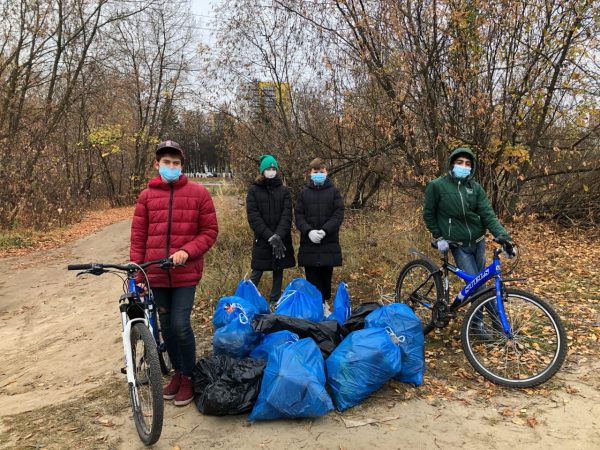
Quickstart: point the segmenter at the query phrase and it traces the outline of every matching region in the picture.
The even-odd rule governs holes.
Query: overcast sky
[[[219,2],[219,0],[191,0],[191,8],[192,12],[195,16],[197,22],[198,32],[201,37],[202,42],[205,44],[210,44],[211,42],[210,28],[212,27],[211,22],[214,17],[213,6]]]

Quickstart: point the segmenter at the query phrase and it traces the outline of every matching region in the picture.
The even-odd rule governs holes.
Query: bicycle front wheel
[[[508,287],[503,301],[506,317],[512,332],[511,339],[504,333],[497,310],[495,293],[476,300],[468,312],[462,324],[461,336],[464,353],[474,368],[487,379],[497,384],[514,388],[522,388],[536,386],[550,379],[561,367],[567,352],[566,334],[561,320],[551,306],[534,295],[524,291]]]
[[[147,327],[142,323],[137,322],[132,326],[130,335],[133,359],[133,368],[136,387],[130,386],[130,396],[135,424],[140,438],[145,445],[151,445],[158,441],[162,431],[164,406],[163,401],[161,369],[155,340]]]
[[[442,295],[442,280],[437,268],[428,261],[423,259],[418,259],[409,262],[402,269],[397,280],[395,293],[397,302],[404,303],[410,307],[421,320],[425,335],[433,329],[432,322],[432,309],[433,305]]]

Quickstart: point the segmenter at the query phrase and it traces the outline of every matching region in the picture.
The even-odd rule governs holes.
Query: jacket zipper
[[[449,218],[449,222],[448,235],[448,239],[451,240],[451,218]]]
[[[318,223],[321,224],[322,224],[321,215],[321,203],[319,202],[317,202],[318,208]],[[317,266],[320,267],[321,265],[321,254],[320,250],[317,254],[318,259],[317,262]],[[318,190],[317,188],[317,192],[321,191],[320,190],[320,186]]]
[[[461,202],[465,224],[469,233],[469,246],[471,243],[472,239],[472,235],[467,221],[466,214],[463,197],[460,188],[461,183],[462,182],[458,181],[458,191],[461,201]]]
[[[172,211],[174,191],[174,188],[172,184],[170,184],[170,198],[169,203],[168,222],[167,235],[166,258],[170,257],[170,243],[171,233]],[[171,287],[172,280],[171,279],[171,272],[167,271],[169,282],[169,286]]]

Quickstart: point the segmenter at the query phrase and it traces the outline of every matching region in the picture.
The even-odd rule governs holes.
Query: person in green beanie
[[[296,266],[291,234],[292,214],[292,206],[290,190],[283,183],[279,173],[279,166],[273,155],[265,154],[260,157],[259,174],[248,190],[246,201],[248,222],[254,233],[254,242],[253,242],[250,280],[258,287],[264,271],[271,271],[273,275],[273,283],[269,298],[271,302],[276,302],[281,294],[283,278],[283,269]]]
[[[442,252],[451,251],[457,266],[470,274],[479,274],[486,266],[485,248],[485,234],[488,229],[498,241],[506,244],[505,249],[515,252],[511,237],[499,221],[482,186],[474,180],[477,167],[477,159],[469,148],[461,146],[455,149],[450,155],[447,174],[432,181],[426,187],[424,200],[423,219],[434,240],[436,247]],[[474,320],[473,327],[483,328],[482,315]],[[489,330],[482,329],[477,332],[483,337],[491,334]]]

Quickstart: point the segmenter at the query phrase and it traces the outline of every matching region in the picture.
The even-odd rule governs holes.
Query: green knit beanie
[[[276,160],[272,155],[266,154],[261,156],[260,157],[260,165],[259,170],[261,174],[267,169],[272,167],[276,169],[278,169],[278,164]]]

